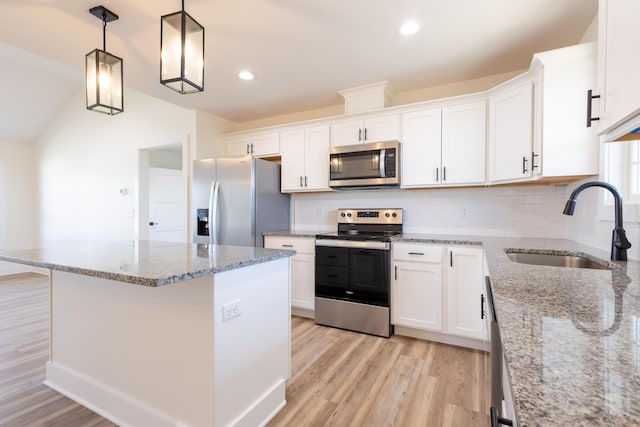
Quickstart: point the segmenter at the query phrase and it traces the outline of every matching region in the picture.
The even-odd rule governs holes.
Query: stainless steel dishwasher
[[[491,405],[490,409],[491,421],[491,427],[497,427],[501,425],[509,426],[513,426],[513,421],[501,417],[503,395],[502,388],[502,374],[503,370],[502,363],[503,360],[502,347],[498,321],[495,309],[493,296],[491,286],[491,282],[489,276],[485,276],[486,291],[488,306],[488,311],[490,322],[490,332],[491,350],[490,354],[491,364]]]

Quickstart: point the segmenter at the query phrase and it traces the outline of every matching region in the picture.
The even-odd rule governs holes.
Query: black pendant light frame
[[[184,4],[184,0],[182,0],[182,7],[181,11],[161,16],[160,71],[160,83],[177,92],[183,94],[196,93],[204,91],[204,55],[205,31],[204,27],[185,11]],[[163,56],[162,58],[164,36],[163,38],[165,20],[169,26],[170,19],[179,15],[180,21],[180,71],[178,76],[172,76],[163,80]],[[185,56],[187,31],[187,24],[201,31],[202,38],[201,43],[202,48],[201,57],[202,67],[200,73],[200,77],[201,85],[186,76],[186,60]]]
[[[89,110],[109,115],[121,114],[124,110],[123,70],[123,62],[122,58],[113,55],[106,51],[106,24],[119,19],[118,15],[109,10],[103,6],[96,6],[89,10],[90,13],[103,21],[103,49],[96,49],[87,54],[85,58],[85,75],[89,74],[89,67],[93,66],[94,73],[91,77],[95,80],[95,93],[90,102],[89,86],[87,87],[86,94],[86,108]],[[120,76],[120,99],[119,106],[109,105],[101,100],[99,69],[101,63],[110,63],[108,64],[119,66]]]

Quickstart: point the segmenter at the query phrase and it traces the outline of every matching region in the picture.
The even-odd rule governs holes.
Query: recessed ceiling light
[[[245,70],[246,71],[241,71],[238,75],[240,79],[247,80],[252,80],[254,79],[254,75],[249,71]]]
[[[415,34],[419,29],[420,28],[419,24],[414,21],[409,21],[402,25],[403,26],[399,29],[401,34],[406,36]]]

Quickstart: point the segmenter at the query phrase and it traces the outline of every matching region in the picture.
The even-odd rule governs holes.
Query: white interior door
[[[185,191],[182,184],[182,170],[149,167],[149,240],[158,241],[187,242],[187,222],[185,202],[186,198]]]

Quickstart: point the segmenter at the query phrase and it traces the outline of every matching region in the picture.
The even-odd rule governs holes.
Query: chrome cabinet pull
[[[522,173],[525,174],[529,171],[527,169],[526,167],[527,161],[528,161],[526,157],[524,156],[523,155],[522,162]]]
[[[435,181],[438,182],[439,180],[439,168],[436,168],[436,176]]]
[[[599,99],[601,95],[593,95],[592,92],[593,92],[591,89],[587,91],[587,112],[586,127],[591,127],[591,122],[600,120],[600,118],[598,117],[592,117],[592,103],[593,99]]]
[[[367,138],[367,128],[364,128],[364,139],[366,142]]]
[[[308,178],[306,175],[304,178],[304,186],[307,187],[308,187]]]
[[[359,132],[358,141],[362,141],[362,130],[360,127]]]
[[[250,154],[250,144],[247,144],[247,149],[246,154]]]
[[[395,265],[394,268],[394,280],[398,281],[397,280],[397,265]]]
[[[302,176],[298,177],[300,178],[300,182],[299,186],[302,187],[303,187],[303,178]]]
[[[443,166],[443,182],[446,182],[446,167]]]
[[[450,251],[450,267],[453,267],[453,262],[452,251]]]
[[[535,160],[538,156],[538,155],[534,153],[536,152],[532,152],[532,158],[531,160],[532,170],[538,168],[538,164],[537,166]]]
[[[424,253],[420,252],[410,252],[407,254],[411,255],[415,255],[424,256]]]
[[[282,247],[293,247],[293,245],[289,244],[282,244]]]

